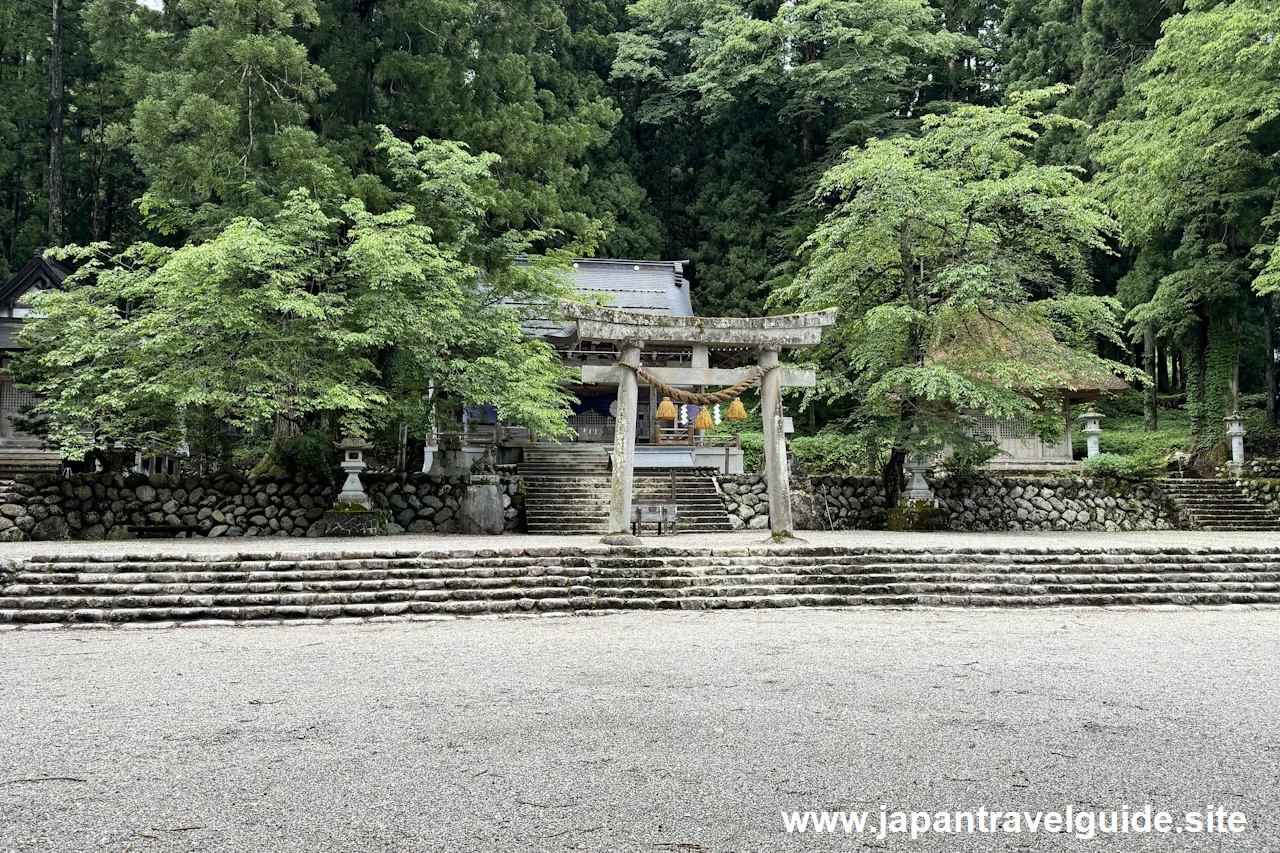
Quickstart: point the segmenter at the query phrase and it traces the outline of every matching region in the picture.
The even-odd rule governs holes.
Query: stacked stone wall
[[[887,522],[887,510],[883,487],[879,479],[874,477],[843,477],[825,476],[813,478],[812,483],[819,523],[824,529],[839,530],[868,529],[883,529]]]
[[[752,529],[765,529],[769,527],[769,510],[765,479],[763,475],[754,474],[716,476],[716,480],[733,530]]]
[[[375,508],[390,511],[392,518],[388,533],[459,533],[461,504],[470,476],[444,476],[434,477],[422,474],[400,475],[365,475],[362,480]],[[501,473],[500,478],[505,532],[518,532],[524,530],[523,496],[524,492],[520,479],[513,473]]]
[[[932,482],[940,506],[948,511],[950,529],[981,531],[1031,531],[1035,530],[1082,531],[1177,529],[1176,511],[1156,485],[1118,483],[1072,476],[1049,477],[973,477],[959,480],[943,477]],[[875,477],[826,477],[814,477],[811,482],[819,528],[833,530],[884,529],[887,521],[887,506],[881,482]],[[760,476],[720,477],[727,510],[736,530],[764,515],[764,522],[755,522],[756,526],[767,526],[767,492]],[[745,487],[752,493],[743,519],[744,501],[738,496]],[[1280,505],[1280,483],[1270,494]]]
[[[1280,459],[1266,459],[1258,458],[1249,460],[1244,464],[1243,477],[1247,479],[1258,479],[1271,480],[1280,479]]]
[[[239,475],[193,476],[88,474],[62,479],[55,477],[20,478],[8,488],[0,505],[0,541],[76,539],[94,540],[135,538],[129,527],[179,525],[196,528],[194,535],[210,537],[265,536],[297,537],[321,535],[323,514],[331,508],[338,490],[336,481],[313,476],[247,478]],[[467,476],[439,477],[416,474],[368,475],[362,478],[375,507],[390,512],[389,532],[455,532],[458,527],[458,509],[468,481]],[[503,474],[502,481],[505,529],[515,531],[523,528],[523,491],[515,474]]]
[[[1176,510],[1157,486],[1108,482],[1096,479],[1070,476],[1049,478],[969,478],[958,480],[942,479],[933,484],[940,504],[950,512],[950,528],[958,530],[997,530],[1116,531],[1177,529]]]
[[[1275,514],[1280,515],[1280,473],[1269,477],[1247,476],[1236,482],[1246,496]]]

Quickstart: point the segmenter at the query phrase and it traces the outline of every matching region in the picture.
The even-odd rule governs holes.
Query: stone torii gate
[[[625,534],[629,529],[632,507],[638,391],[637,371],[645,344],[691,347],[692,367],[647,367],[646,372],[659,382],[674,386],[732,386],[759,377],[764,431],[764,459],[769,501],[770,530],[775,537],[791,537],[793,524],[781,401],[781,387],[812,387],[817,383],[814,371],[779,368],[779,350],[818,345],[823,329],[835,323],[836,311],[754,318],[730,318],[684,317],[637,312],[559,300],[560,315],[577,323],[577,339],[615,343],[620,354],[617,366],[582,366],[583,383],[617,384],[618,393],[611,490],[609,534]],[[714,349],[756,351],[758,368],[721,369],[709,367],[709,352]]]

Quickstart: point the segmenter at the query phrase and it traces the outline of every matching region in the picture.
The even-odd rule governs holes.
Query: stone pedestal
[[[470,473],[470,469],[465,450],[461,449],[437,449],[432,454],[431,466],[427,472],[434,476],[457,476]]]
[[[504,515],[499,477],[495,475],[472,475],[460,504],[460,532],[466,535],[502,535],[504,528]]]
[[[339,537],[375,536],[379,535],[380,519],[380,513],[372,510],[333,510],[325,513],[323,518],[324,524],[323,535]]]

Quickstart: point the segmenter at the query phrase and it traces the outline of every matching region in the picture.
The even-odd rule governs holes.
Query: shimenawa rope
[[[642,379],[660,393],[678,403],[707,406],[731,401],[777,366],[763,367],[756,366],[747,378],[731,387],[720,391],[700,394],[678,389],[658,380],[642,367],[624,362],[616,362],[619,366],[632,370]]]

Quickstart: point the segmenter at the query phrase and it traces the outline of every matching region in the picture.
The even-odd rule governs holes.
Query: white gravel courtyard
[[[1273,851],[1280,848],[1280,754],[1279,611],[942,611],[793,610],[702,613],[641,613],[588,618],[278,627],[0,632],[0,852],[401,853],[405,851],[680,851],[684,853],[875,850],[914,853],[1003,850],[1158,851]],[[1084,841],[1058,835],[870,837],[787,835],[781,810],[834,809],[968,809],[1139,808],[1147,804],[1180,812],[1217,804],[1248,815],[1246,832],[1219,836],[1127,835]]]

